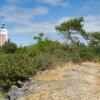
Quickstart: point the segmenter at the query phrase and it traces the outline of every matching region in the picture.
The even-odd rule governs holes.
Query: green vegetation
[[[16,49],[17,49],[17,45],[14,43],[10,42],[10,40],[7,40],[9,41],[4,44],[6,45],[3,45],[2,50],[3,48],[3,52],[8,53],[15,53]]]
[[[78,18],[72,19],[59,25],[60,26],[56,26],[56,29],[59,33],[60,31],[62,35],[63,34],[67,41],[70,40],[73,44],[75,41],[75,39],[73,39],[72,35],[78,33],[85,38],[87,37],[87,35],[84,29],[83,30],[83,26],[82,22],[84,21],[82,17],[80,18]]]
[[[4,98],[5,96],[6,95],[2,92],[0,92],[0,98]]]
[[[83,26],[82,21],[83,23],[83,18],[75,18],[56,26],[56,30],[61,33],[65,37],[66,43],[60,43],[57,41],[53,41],[46,38],[45,38],[43,33],[41,33],[33,39],[37,40],[37,43],[33,45],[24,47],[17,47],[16,44],[15,44],[10,41],[7,42],[4,46],[0,48],[0,85],[5,86],[9,86],[14,85],[12,84],[18,85],[18,81],[24,81],[33,76],[38,72],[53,68],[56,65],[61,63],[65,63],[71,61],[75,63],[79,63],[85,61],[92,61],[99,62],[100,60],[100,32],[91,33],[91,34],[85,32],[85,30],[83,30]],[[77,32],[86,39],[88,39],[89,43],[87,46],[86,46],[78,41],[77,39],[77,41],[71,36],[76,33],[73,32]]]

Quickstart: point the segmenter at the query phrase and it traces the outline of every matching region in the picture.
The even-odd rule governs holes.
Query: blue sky
[[[5,23],[8,30],[9,37],[11,40],[19,45],[29,45],[34,43],[35,42],[33,38],[36,35],[41,32],[45,33],[46,37],[50,38],[50,39],[62,41],[62,36],[58,36],[60,35],[55,31],[54,26],[55,26],[63,22],[64,21],[71,19],[69,18],[80,17],[84,17],[84,28],[85,30],[90,32],[93,31],[100,31],[100,5],[100,0],[0,0],[0,24]]]

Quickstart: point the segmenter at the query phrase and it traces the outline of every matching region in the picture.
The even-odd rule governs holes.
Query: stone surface
[[[16,86],[12,86],[7,94],[6,99],[7,100],[16,100],[21,97],[22,97],[31,93],[34,88],[38,86],[39,82],[35,83],[32,81],[31,82],[27,82],[20,88],[19,88]]]
[[[17,100],[100,100],[100,65],[98,64],[99,65],[92,63],[86,63],[79,66],[80,65],[78,65],[71,67],[66,66],[62,68],[58,68],[54,70],[52,70],[37,76],[35,76],[37,77],[33,80],[41,82],[41,84],[37,86],[36,87],[32,92],[24,97],[23,97]]]
[[[16,100],[17,94],[19,92],[18,87],[14,86],[12,86],[7,95],[7,100]]]

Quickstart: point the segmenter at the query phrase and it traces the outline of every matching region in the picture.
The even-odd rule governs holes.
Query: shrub
[[[53,57],[49,54],[45,53],[41,53],[41,54],[35,57],[34,60],[34,66],[35,66],[37,70],[41,71],[45,71],[44,70],[52,68],[53,64],[54,64]]]
[[[9,85],[13,84],[17,84],[18,79],[19,80],[23,81],[29,77],[35,75],[36,73],[36,71],[33,65],[35,65],[33,63],[33,59],[30,58],[25,55],[19,55],[13,54],[15,55],[10,55],[6,56],[6,59],[2,62],[0,62],[0,82],[3,84],[9,84]]]
[[[16,49],[17,49],[17,45],[16,44],[9,41],[5,43],[6,44],[2,46],[4,47],[2,47],[4,52],[7,53],[15,53]]]

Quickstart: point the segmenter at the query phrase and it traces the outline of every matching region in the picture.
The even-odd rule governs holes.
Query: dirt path
[[[42,84],[33,90],[32,94],[31,94],[25,97],[20,99],[21,100],[100,100],[100,65],[95,64],[91,63],[85,63],[80,66],[69,67],[68,68],[66,64],[66,66],[62,68],[58,68],[54,70],[52,70],[48,72],[43,73],[42,75],[38,75],[35,79],[35,80],[39,80]]]

